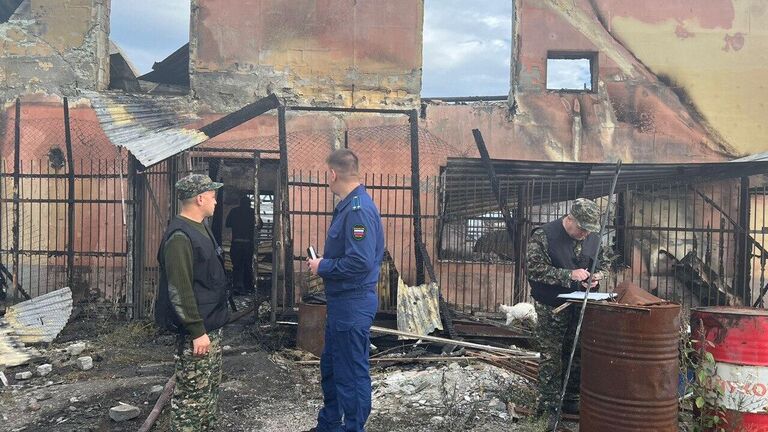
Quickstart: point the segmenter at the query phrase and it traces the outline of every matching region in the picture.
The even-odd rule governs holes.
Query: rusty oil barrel
[[[297,347],[313,354],[320,358],[324,347],[324,343],[326,319],[326,313],[327,309],[326,305],[320,305],[303,303],[299,303],[298,318],[297,341]]]
[[[725,409],[726,423],[725,429],[729,431],[750,432],[768,432],[768,362],[768,311],[761,309],[726,307],[706,307],[693,310],[691,316],[691,339],[698,340],[702,335],[710,342],[703,347],[714,356],[716,364],[716,373],[712,382],[722,390],[718,405]],[[703,334],[700,329],[703,324]]]
[[[592,432],[678,432],[678,398],[680,305],[670,304],[638,307],[609,303],[590,303],[585,313],[581,350],[581,381],[580,430]]]

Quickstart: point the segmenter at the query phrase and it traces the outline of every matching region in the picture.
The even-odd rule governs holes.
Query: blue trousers
[[[371,381],[369,367],[370,330],[378,305],[376,293],[372,292],[362,297],[350,299],[328,299],[328,308],[324,348],[320,363],[324,407],[319,411],[317,428],[318,432],[365,432],[364,427],[371,410]]]

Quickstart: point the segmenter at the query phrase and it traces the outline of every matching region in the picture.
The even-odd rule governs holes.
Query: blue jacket
[[[366,295],[371,291],[375,292],[384,251],[384,236],[379,211],[362,184],[356,188],[336,206],[326,240],[322,259],[319,265],[318,274],[324,279],[327,298],[346,298]]]

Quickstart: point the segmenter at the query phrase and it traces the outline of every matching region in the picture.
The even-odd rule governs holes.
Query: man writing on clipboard
[[[597,233],[600,229],[600,209],[594,201],[581,198],[575,200],[568,215],[546,224],[533,231],[526,252],[526,261],[528,280],[531,287],[538,319],[536,331],[536,339],[541,356],[538,383],[540,395],[536,414],[540,417],[546,416],[553,427],[555,412],[559,403],[560,393],[578,321],[578,312],[574,307],[554,315],[553,310],[564,303],[557,295],[586,290],[585,285],[590,276],[591,261],[600,243]],[[563,405],[563,413],[578,414],[580,375],[580,351],[577,347]],[[592,285],[593,290],[608,274],[610,265],[601,248]]]

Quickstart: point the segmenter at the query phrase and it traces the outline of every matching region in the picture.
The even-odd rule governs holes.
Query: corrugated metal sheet
[[[607,194],[616,167],[612,163],[579,163],[512,160],[492,160],[502,190],[511,208],[515,208],[519,194],[526,193],[531,205],[564,201],[579,197],[596,198]],[[684,164],[622,164],[622,171],[617,183],[617,190],[636,190],[658,185],[683,185],[710,182],[768,173],[768,160],[747,162],[696,163]],[[466,216],[476,216],[491,212],[498,211],[497,201],[492,192],[487,171],[479,158],[449,158],[445,171],[445,213],[449,215]]]
[[[417,286],[407,286],[400,277],[398,279],[397,306],[397,324],[398,330],[419,335],[428,335],[437,329],[442,330],[439,308],[438,285],[434,282]]]
[[[11,367],[21,365],[26,363],[40,354],[32,348],[26,347],[19,340],[8,325],[0,323],[0,367]]]
[[[9,367],[16,366],[26,363],[40,354],[34,349],[25,346],[25,343],[47,343],[52,342],[65,326],[71,316],[73,304],[71,290],[67,287],[52,292],[17,304],[7,309],[6,313],[0,321],[0,366]]]
[[[0,325],[8,325],[23,343],[44,343],[52,342],[65,326],[71,316],[73,303],[71,289],[63,288],[17,304],[8,308],[5,315],[0,321]]]
[[[209,138],[206,134],[197,130],[184,127],[198,119],[191,109],[192,103],[188,97],[162,97],[155,95],[130,94],[119,92],[84,92],[84,96],[89,99],[107,136],[114,145],[126,148],[145,166],[150,166],[203,142]]]

